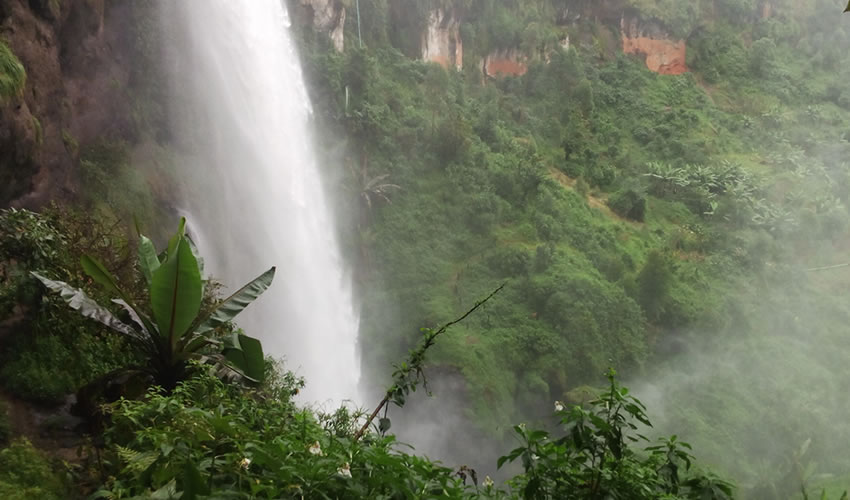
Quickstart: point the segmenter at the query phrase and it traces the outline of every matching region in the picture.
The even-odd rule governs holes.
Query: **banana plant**
[[[106,268],[93,257],[83,256],[80,261],[84,272],[97,283],[116,296],[112,301],[126,311],[131,321],[122,321],[108,309],[87,296],[85,292],[61,281],[52,280],[36,272],[31,273],[48,289],[60,295],[69,306],[82,314],[126,336],[142,355],[145,365],[125,369],[148,374],[160,386],[170,389],[186,376],[186,369],[191,359],[214,365],[221,376],[256,383],[262,380],[264,372],[264,355],[260,341],[237,331],[225,336],[216,334],[216,328],[229,322],[265,291],[272,283],[275,272],[274,266],[207,311],[201,311],[203,292],[202,265],[190,238],[185,233],[185,219],[181,219],[177,233],[170,239],[167,249],[159,254],[150,239],[139,233],[139,267],[147,283],[149,303],[145,309],[137,305]]]

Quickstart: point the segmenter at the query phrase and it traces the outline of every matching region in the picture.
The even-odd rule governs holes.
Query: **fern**
[[[139,452],[125,447],[118,446],[117,448],[120,459],[127,464],[125,470],[140,473],[145,471],[149,468],[156,462],[160,455],[158,451]]]

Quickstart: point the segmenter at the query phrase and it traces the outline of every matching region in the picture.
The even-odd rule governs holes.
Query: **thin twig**
[[[822,267],[812,268],[806,269],[807,272],[818,271],[827,270],[845,267],[850,267],[850,263],[843,263],[845,264],[840,264]]]
[[[462,316],[445,324],[436,331],[429,334],[420,348],[414,354],[418,353],[423,357],[426,350],[434,344],[437,337],[453,325],[458,324],[487,302],[504,288],[505,284],[502,284],[486,297],[478,302]],[[396,388],[396,383],[386,393],[384,397],[371,414],[363,425],[354,436],[355,441],[359,440],[363,435],[376,417],[392,398]],[[412,363],[408,371],[413,369]]]

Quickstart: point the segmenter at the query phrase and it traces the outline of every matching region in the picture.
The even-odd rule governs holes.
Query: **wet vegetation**
[[[8,498],[670,498],[803,498],[815,493],[839,499],[850,482],[846,388],[849,377],[846,292],[850,189],[850,92],[846,84],[850,29],[837,1],[753,1],[623,0],[623,11],[672,40],[686,39],[688,73],[654,74],[638,56],[621,54],[619,17],[576,15],[587,3],[562,0],[360,0],[361,47],[350,1],[345,50],[337,53],[323,33],[296,26],[328,174],[362,303],[361,334],[364,374],[378,408],[322,411],[302,406],[294,400],[304,383],[230,320],[272,283],[273,268],[227,299],[220,295],[183,227],[169,239],[161,221],[172,212],[167,170],[177,159],[164,139],[154,153],[163,165],[156,183],[133,166],[132,144],[109,140],[83,147],[65,130],[62,137],[77,159],[81,189],[74,201],[38,212],[8,208],[0,213],[0,492]],[[416,435],[404,413],[421,411],[428,384],[443,377],[458,382],[448,404],[460,406],[464,422],[447,431],[450,439],[467,442],[464,456],[441,455],[441,442],[423,452],[404,447],[390,431]],[[438,6],[463,20],[464,64],[459,71],[420,60],[419,34]],[[153,71],[137,75],[133,123],[140,137],[164,137],[161,84]],[[20,94],[26,83],[25,68],[0,40],[0,105]],[[527,73],[496,78],[481,75],[480,58],[503,49],[518,49]],[[148,65],[157,39],[152,16],[139,6],[133,36]],[[49,415],[38,433],[20,427],[20,409]],[[53,435],[73,435],[57,447]],[[131,221],[156,235],[148,240]]]

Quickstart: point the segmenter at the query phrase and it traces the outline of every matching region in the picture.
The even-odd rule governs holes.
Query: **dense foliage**
[[[61,299],[42,296],[41,287],[28,272],[38,270],[69,283],[88,288],[90,296],[108,303],[108,299],[91,288],[79,265],[81,254],[95,254],[125,282],[132,282],[132,261],[126,257],[127,237],[115,228],[114,221],[99,220],[74,211],[53,208],[41,214],[11,209],[0,212],[0,314],[12,322],[3,336],[4,349],[0,353],[0,378],[5,389],[22,398],[41,403],[56,404],[83,385],[122,366],[133,364],[138,360],[127,348],[126,341],[94,326],[68,309]]]
[[[656,30],[653,36],[687,40],[687,74],[661,75],[650,72],[640,57],[621,54],[620,16],[573,1],[435,1],[401,11],[390,2],[360,1],[365,48],[349,42],[344,53],[335,53],[319,33],[303,32],[300,42],[323,130],[334,130],[327,151],[343,139],[350,143],[344,159],[329,155],[324,164],[344,163],[401,187],[368,206],[349,195],[351,255],[358,257],[364,306],[361,327],[366,367],[382,367],[416,342],[419,327],[457,314],[500,281],[510,283],[486,310],[449,334],[435,350],[434,372],[460,377],[471,428],[505,439],[509,421],[533,419],[554,400],[571,400],[583,385],[596,385],[609,362],[630,378],[646,380],[648,394],[659,390],[665,424],[683,433],[698,428],[699,449],[716,465],[726,467],[759,497],[765,490],[780,498],[819,478],[846,477],[850,466],[833,444],[841,411],[811,408],[810,387],[827,388],[850,375],[834,353],[846,351],[841,330],[849,308],[840,299],[842,275],[806,274],[805,269],[846,260],[848,127],[850,120],[844,88],[847,33],[836,2],[716,2],[628,1],[626,13]],[[464,50],[464,70],[457,72],[411,59],[422,57],[406,32],[426,25],[435,7],[447,9],[460,19]],[[518,49],[529,69],[523,76],[494,79],[480,74],[481,57],[503,48]],[[820,424],[792,426],[778,406],[806,408],[792,416]],[[811,438],[807,459],[797,459],[799,448]],[[700,377],[689,377],[694,363],[701,367]],[[559,48],[564,35],[569,36],[569,50]],[[358,37],[347,23],[347,41]],[[377,369],[366,377],[386,380]]]
[[[585,409],[578,407],[559,411],[566,435],[548,440],[546,432],[517,427],[523,445],[499,462],[521,458],[525,472],[511,481],[510,490],[498,489],[490,478],[478,478],[475,471],[467,468],[454,470],[401,451],[394,438],[372,434],[360,441],[353,437],[358,419],[343,408],[330,415],[315,415],[289,402],[299,383],[291,377],[279,379],[262,391],[248,394],[208,376],[200,375],[168,395],[154,391],[143,401],[123,401],[112,407],[113,425],[106,435],[108,452],[102,465],[111,479],[98,494],[110,498],[183,492],[183,497],[270,498],[649,498],[729,498],[731,486],[709,475],[693,474],[686,443],[678,443],[675,436],[660,445],[648,447],[645,455],[633,451],[629,445],[638,424],[649,425],[641,405],[611,379],[611,389]]]
[[[497,465],[522,457],[524,471],[502,488],[465,465],[454,469],[406,452],[391,434],[386,415],[372,427],[362,412],[344,407],[329,415],[299,406],[292,401],[304,383],[268,360],[263,373],[249,378],[256,383],[248,386],[210,362],[215,352],[187,360],[177,382],[168,373],[152,380],[172,384],[166,387],[154,386],[141,395],[126,390],[99,394],[103,404],[93,440],[81,444],[73,468],[46,456],[22,438],[0,451],[0,491],[11,498],[728,498],[732,487],[727,483],[691,470],[691,458],[673,437],[666,447],[633,450],[631,444],[641,438],[638,425],[649,426],[642,404],[615,383],[612,373],[609,390],[583,405],[556,407],[564,435],[550,440],[547,432],[516,427],[523,445],[505,457]],[[7,265],[15,265],[8,285],[11,291],[37,279],[51,289],[57,288],[70,306],[90,321],[76,322],[73,315],[65,318],[81,329],[97,331],[97,324],[109,326],[93,343],[108,347],[112,337],[129,339],[128,345],[137,355],[133,369],[154,374],[163,369],[162,360],[145,352],[146,343],[159,337],[141,337],[141,330],[160,336],[162,331],[143,311],[135,312],[129,292],[118,292],[114,279],[103,264],[83,255],[82,266],[93,280],[107,283],[108,292],[125,296],[126,320],[96,303],[80,290],[27,270],[32,266],[57,273],[57,263],[74,260],[65,231],[75,228],[76,218],[9,210],[1,214],[13,229],[0,237]],[[152,295],[159,271],[171,261],[177,273],[185,265],[201,276],[191,245],[180,230],[158,258],[151,241],[140,235],[137,242],[141,275],[136,293]],[[396,370],[398,380],[386,393],[398,407],[422,379],[426,353],[438,337],[464,318],[449,323],[423,339],[422,347]],[[218,318],[215,327],[224,327],[251,297],[241,297],[236,307],[227,301],[210,301],[203,317]],[[50,375],[65,372],[53,353],[16,343],[14,354],[40,354],[46,363],[40,368]],[[17,378],[8,387],[18,395],[28,396],[29,387],[41,382]],[[11,434],[3,405],[0,405],[0,448]],[[100,363],[116,362],[112,348],[96,350],[94,356]],[[11,256],[24,249],[34,260],[12,262]],[[251,367],[232,357],[232,368],[250,374]],[[194,316],[185,314],[186,331],[201,331],[189,326]],[[93,234],[101,235],[99,221],[91,221]],[[171,314],[183,314],[179,298]],[[127,321],[135,321],[140,333],[133,333]],[[189,269],[180,274],[192,286]],[[179,297],[185,293],[173,289],[168,297]],[[243,351],[248,337],[239,333]],[[78,339],[60,339],[73,346]],[[72,390],[84,381],[72,381]],[[486,299],[469,311],[470,316]]]
[[[522,444],[501,460],[515,476],[502,487],[478,474],[496,461],[472,448],[460,459],[474,467],[450,468],[405,451],[387,432],[386,414],[362,440],[357,432],[365,416],[351,409],[324,416],[291,402],[301,382],[270,369],[265,383],[246,390],[187,360],[223,352],[193,352],[143,397],[118,399],[100,423],[104,428],[70,471],[20,439],[0,452],[0,491],[11,498],[68,498],[68,490],[101,498],[305,497],[726,498],[730,484],[692,468],[689,447],[672,437],[647,448],[643,434],[656,438],[648,417],[695,443],[697,458],[737,478],[742,496],[783,499],[817,485],[839,495],[850,476],[846,390],[849,377],[845,273],[809,271],[847,260],[850,94],[846,88],[850,33],[835,14],[838,0],[711,1],[623,0],[615,15],[593,10],[596,3],[559,0],[359,0],[363,45],[356,43],[356,23],[345,23],[346,49],[337,54],[322,33],[304,29],[299,40],[320,127],[330,180],[351,172],[338,186],[343,237],[356,268],[363,307],[361,328],[364,374],[377,388],[416,411],[416,400],[385,370],[438,324],[459,314],[500,283],[508,284],[484,309],[442,335],[429,354],[429,373],[456,378],[467,424],[500,451]],[[156,360],[126,338],[76,314],[32,279],[31,270],[108,305],[120,283],[125,302],[146,304],[154,298],[146,270],[135,259],[138,236],[122,231],[132,214],[151,224],[165,211],[153,199],[178,197],[166,179],[175,156],[165,148],[149,146],[157,170],[142,172],[125,142],[108,140],[81,148],[69,131],[62,131],[66,148],[79,158],[81,214],[65,207],[40,214],[9,209],[0,213],[0,379],[6,392],[29,402],[57,406],[79,388],[127,366],[157,371]],[[133,2],[137,22],[130,29],[140,63],[132,69],[135,133],[146,140],[167,136],[161,69],[154,72],[162,47],[145,2]],[[628,14],[663,38],[687,40],[687,74],[653,74],[639,57],[621,54],[620,22]],[[438,6],[461,20],[465,66],[457,72],[420,61],[420,36]],[[0,102],[21,92],[26,75],[16,56],[0,41]],[[528,72],[498,79],[481,75],[482,56],[514,48]],[[616,365],[648,403],[648,410],[613,381],[603,390],[602,372]],[[156,304],[134,325],[160,339]],[[215,286],[206,286],[203,305],[186,316],[216,307]],[[117,307],[111,313],[130,328],[134,321]],[[77,264],[83,254],[93,258],[87,276]],[[91,272],[110,285],[105,293],[90,280]],[[0,406],[0,443],[8,425]],[[418,371],[395,371],[419,383]],[[221,334],[238,330],[223,323]],[[555,400],[557,418],[547,417]]]

